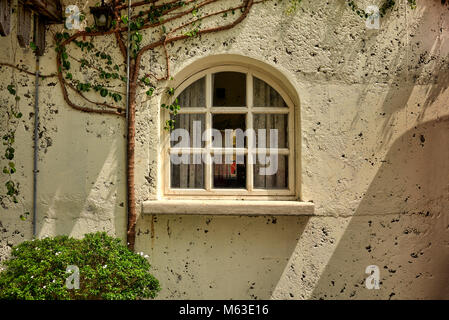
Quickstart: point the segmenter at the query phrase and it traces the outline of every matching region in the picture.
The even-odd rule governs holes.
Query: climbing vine
[[[4,147],[5,145],[4,158],[9,162],[2,168],[2,173],[7,176],[7,181],[5,182],[6,192],[6,196],[14,203],[18,203],[17,195],[19,194],[18,183],[14,181],[13,176],[17,171],[15,160],[15,142],[16,132],[18,124],[17,120],[21,118],[22,114],[19,109],[19,104],[20,96],[17,95],[16,86],[15,81],[7,86],[7,91],[13,98],[13,102],[9,103],[7,113],[7,118],[6,133],[2,137]]]
[[[71,108],[84,112],[126,117],[128,122],[127,145],[128,163],[127,172],[128,220],[127,240],[131,249],[135,246],[136,204],[134,185],[134,164],[136,100],[140,94],[137,85],[142,89],[143,98],[151,99],[157,89],[166,94],[171,102],[160,106],[175,116],[181,108],[177,99],[173,100],[176,90],[171,87],[160,88],[159,82],[170,80],[170,56],[168,46],[180,41],[190,39],[194,41],[203,35],[232,29],[247,17],[252,7],[269,0],[236,0],[237,4],[226,7],[217,0],[152,0],[134,1],[131,5],[132,14],[127,16],[127,0],[111,0],[113,16],[111,29],[104,31],[100,30],[94,25],[89,25],[80,31],[65,30],[54,33],[57,75],[64,99]],[[14,160],[14,142],[17,120],[22,116],[18,108],[20,99],[17,95],[16,88],[13,84],[7,89],[15,101],[9,110],[8,132],[3,138],[6,149],[4,157],[9,161],[3,171],[9,178],[6,186],[8,195],[13,201],[17,200],[18,189],[12,178],[16,171]],[[142,64],[143,55],[159,55],[160,59],[153,70],[147,70],[147,66]],[[344,0],[350,8],[362,18],[366,18],[370,15],[359,8],[354,0]],[[396,4],[394,0],[385,0],[380,7],[381,17]],[[303,0],[289,0],[287,13],[291,14],[298,8]],[[103,37],[107,46],[101,49],[96,42],[97,37]],[[174,120],[172,118],[165,123],[166,131],[174,128]],[[126,72],[128,48],[130,52],[129,79]],[[126,110],[126,84],[129,80],[128,102],[128,110]],[[416,6],[415,0],[407,0],[412,9]],[[128,27],[130,31],[129,48],[127,39]],[[0,62],[1,66],[19,67]],[[118,55],[113,50],[118,48]],[[82,15],[87,21],[88,16]],[[75,103],[74,96],[78,97]]]

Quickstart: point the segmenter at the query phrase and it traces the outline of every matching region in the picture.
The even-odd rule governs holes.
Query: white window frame
[[[288,148],[283,148],[278,150],[279,155],[288,155],[288,189],[254,189],[253,165],[247,158],[246,169],[247,184],[246,189],[212,189],[213,175],[213,166],[210,161],[203,164],[205,168],[205,189],[179,189],[170,188],[170,160],[169,153],[174,150],[170,146],[170,133],[162,128],[161,133],[161,159],[162,178],[161,185],[163,199],[197,199],[264,200],[299,200],[299,157],[298,138],[295,133],[298,128],[295,111],[295,104],[279,83],[270,75],[261,71],[238,65],[224,65],[205,69],[187,78],[175,88],[175,96],[177,96],[192,83],[204,77],[206,81],[206,108],[185,108],[181,107],[180,114],[205,114],[206,129],[212,126],[212,114],[246,114],[246,129],[253,129],[253,114],[288,114]],[[238,72],[246,74],[246,106],[238,107],[213,107],[212,84],[212,74],[219,72]],[[253,76],[264,81],[280,94],[288,107],[253,107]],[[161,109],[161,122],[163,127],[166,120],[170,119],[170,112]],[[193,153],[209,148],[215,150],[210,145],[211,137],[204,148],[190,149]],[[244,155],[248,155],[250,150],[246,150]],[[225,147],[220,149],[226,151]]]

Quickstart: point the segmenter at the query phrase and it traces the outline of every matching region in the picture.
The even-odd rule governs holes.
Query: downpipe
[[[37,186],[38,164],[38,142],[39,136],[38,138],[39,116],[39,57],[40,56],[36,55],[36,64],[35,85],[35,89],[34,124],[34,145],[33,168],[33,227],[33,237],[36,238],[37,236]]]

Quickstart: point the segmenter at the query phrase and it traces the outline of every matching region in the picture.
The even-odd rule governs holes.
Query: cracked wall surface
[[[301,201],[314,201],[317,217],[249,217],[142,215],[138,216],[136,251],[146,253],[163,288],[158,298],[185,299],[402,299],[449,299],[449,110],[449,9],[438,1],[424,0],[412,11],[403,0],[382,19],[380,30],[365,29],[365,22],[352,12],[343,1],[320,1],[304,0],[295,14],[285,15],[287,2],[268,1],[254,6],[247,18],[233,29],[169,45],[171,72],[174,77],[187,67],[201,67],[201,59],[220,54],[247,56],[277,70],[286,77],[300,99],[300,126],[294,129],[301,142]],[[38,201],[38,233],[40,237],[65,233],[79,238],[85,233],[99,230],[126,239],[125,123],[122,118],[81,113],[67,107],[55,78],[40,80],[40,103]],[[32,221],[18,218],[25,211],[31,211],[32,193],[34,77],[0,66],[0,103],[9,103],[6,87],[14,75],[21,97],[20,107],[24,115],[17,130],[17,164],[21,193],[19,206],[6,202],[0,209],[0,259],[6,259],[12,245],[32,237]],[[136,191],[139,207],[143,201],[156,198],[160,188],[159,161],[161,93],[149,98],[139,94],[136,118]],[[18,63],[34,70],[34,59],[30,49],[19,48],[14,36],[0,38],[0,61]],[[42,73],[56,72],[55,53],[50,32],[61,29],[54,25],[47,33],[47,50],[40,63]],[[380,269],[380,290],[367,290],[365,268],[376,264]],[[154,50],[143,62],[143,69],[162,72],[160,51]],[[95,39],[100,48],[110,48],[115,59],[116,44],[105,39]],[[374,1],[360,1],[360,6],[381,3]],[[5,117],[2,110],[0,118],[4,130]]]

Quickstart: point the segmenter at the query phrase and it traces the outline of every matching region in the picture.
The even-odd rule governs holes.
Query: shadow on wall
[[[392,298],[411,299],[449,299],[449,150],[449,116],[424,123],[407,132],[394,143],[351,220],[315,287],[312,298],[335,299],[387,299]],[[380,270],[380,290],[368,290],[365,286],[365,280],[369,275],[365,273],[365,268],[370,265],[377,265]]]
[[[158,298],[167,299],[268,299],[284,270],[308,221],[308,217],[263,217],[195,216],[154,215],[156,216],[143,216],[139,222],[136,245],[137,251],[143,251],[149,255],[155,276],[161,281],[162,291]]]
[[[126,233],[125,191],[123,187],[124,175],[124,160],[122,160],[125,145],[122,138],[122,129],[121,119],[95,117],[74,112],[69,109],[68,116],[62,118],[64,123],[59,124],[58,136],[54,138],[54,146],[48,149],[47,153],[40,155],[38,182],[38,221],[37,228],[39,237],[59,235],[63,234],[78,237],[90,232],[105,231],[112,235],[125,239]],[[76,115],[70,118],[71,113]]]

